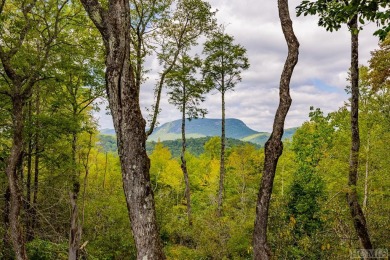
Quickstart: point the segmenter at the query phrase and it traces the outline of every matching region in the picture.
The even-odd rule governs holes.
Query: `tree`
[[[389,53],[390,45],[390,33],[389,36],[380,43],[380,49],[376,50],[372,52],[372,56],[369,62],[369,67],[370,69],[368,73],[368,81],[371,86],[373,91],[381,90],[387,92],[390,87],[390,73],[388,69],[388,61],[390,57],[390,51]]]
[[[152,0],[145,1],[131,0],[131,4],[133,8],[131,11],[131,43],[134,50],[131,56],[132,64],[134,73],[135,83],[139,88],[144,80],[147,69],[144,68],[145,57],[157,54],[161,66],[161,70],[155,88],[155,103],[150,110],[152,111],[149,120],[150,125],[147,131],[147,136],[151,135],[157,123],[157,117],[160,111],[160,100],[163,87],[166,77],[175,65],[181,52],[197,44],[197,40],[201,35],[210,31],[215,27],[215,12],[212,12],[210,4],[201,0],[179,0],[175,1],[171,0],[158,1]],[[175,11],[169,10],[173,2],[175,5]]]
[[[73,166],[69,175],[72,186],[70,193],[71,212],[69,238],[69,259],[78,259],[82,229],[79,219],[78,210],[78,199],[80,188],[80,164],[78,163],[79,151],[79,135],[86,131],[90,132],[96,127],[93,123],[90,117],[92,106],[96,99],[104,96],[104,74],[101,60],[102,54],[101,50],[95,51],[95,55],[91,58],[88,54],[92,52],[89,42],[98,39],[97,33],[88,28],[88,18],[80,16],[78,29],[69,37],[74,42],[63,47],[60,57],[59,62],[54,65],[56,67],[54,74],[56,81],[56,89],[54,89],[56,106],[61,107],[58,112],[62,114],[63,118],[69,120],[68,130],[70,138],[71,148],[71,162]],[[79,46],[75,49],[72,45]]]
[[[310,118],[310,122],[305,122],[296,132],[293,137],[292,148],[295,154],[295,160],[298,167],[293,176],[293,180],[289,187],[288,191],[289,195],[287,204],[290,221],[293,225],[292,229],[295,243],[293,244],[294,250],[300,257],[305,257],[304,250],[300,243],[305,239],[309,240],[309,243],[315,246],[319,246],[313,238],[318,234],[318,232],[323,230],[324,224],[321,218],[322,210],[321,205],[326,196],[325,191],[325,183],[318,171],[317,167],[324,155],[325,151],[331,146],[332,140],[333,128],[329,121],[329,116],[325,117],[320,109],[315,110],[311,106]],[[309,256],[315,258],[321,257],[320,252],[312,249],[313,253]]]
[[[289,13],[287,0],[278,0],[279,16],[283,33],[288,47],[288,54],[280,80],[279,95],[280,99],[278,108],[275,116],[272,133],[265,145],[265,155],[263,172],[256,208],[256,215],[253,239],[254,259],[271,259],[271,251],[267,243],[267,235],[268,213],[277,163],[283,151],[283,144],[281,140],[284,130],[284,125],[285,119],[291,104],[291,98],[289,92],[289,88],[290,82],[294,68],[298,61],[299,49],[299,43],[294,33]]]
[[[146,146],[145,121],[140,110],[139,97],[140,88],[135,84],[134,71],[131,60],[130,35],[130,4],[126,1],[110,0],[105,8],[98,0],[83,0],[81,1],[89,16],[101,34],[105,48],[106,80],[106,89],[110,108],[118,141],[118,150],[122,171],[123,186],[133,234],[137,251],[137,259],[165,259],[163,252],[156,221],[154,198],[149,175],[150,161],[146,153]]]
[[[305,16],[309,14],[311,15],[320,14],[318,25],[326,28],[327,31],[339,30],[344,23],[351,27],[355,14],[362,25],[365,21],[374,22],[378,25],[383,27],[373,32],[382,40],[384,40],[390,30],[390,26],[388,22],[390,18],[390,14],[386,8],[390,5],[387,0],[372,1],[358,0],[336,1],[338,0],[316,0],[318,1],[303,0],[300,5],[296,7],[298,17],[303,14]],[[361,30],[363,27],[357,27],[351,31]]]
[[[379,8],[388,6],[388,1],[373,1],[367,2],[362,0],[352,1],[331,1],[319,0],[314,2],[304,1],[297,7],[297,12],[298,16],[302,14],[306,15],[309,14],[314,15],[318,13],[320,17],[318,24],[331,31],[340,29],[343,24],[347,24],[351,34],[351,66],[350,70],[351,90],[351,140],[352,140],[350,153],[349,172],[349,178],[348,183],[349,189],[347,193],[347,201],[350,209],[350,213],[354,223],[355,229],[360,241],[361,245],[364,249],[372,249],[372,245],[368,231],[365,217],[358,200],[357,191],[356,191],[359,162],[360,141],[359,128],[359,71],[358,42],[359,27],[359,22],[364,25],[364,19],[384,24],[388,18],[388,14],[382,12]],[[383,38],[383,30],[375,32]]]
[[[11,150],[9,155],[6,159],[6,172],[10,193],[9,223],[11,239],[16,259],[27,259],[22,228],[20,221],[20,214],[22,203],[22,197],[23,191],[21,185],[21,181],[17,173],[18,168],[22,168],[24,138],[23,134],[24,128],[25,108],[28,101],[37,82],[47,78],[44,72],[48,64],[49,58],[53,48],[59,43],[56,42],[70,14],[63,11],[68,2],[67,0],[54,3],[51,1],[34,1],[28,4],[24,2],[12,1],[7,2],[4,0],[0,2],[0,17],[2,24],[0,31],[0,58],[2,67],[0,69],[1,75],[7,84],[1,86],[0,94],[7,96],[11,102],[11,112],[13,133]]]
[[[218,215],[222,217],[222,209],[224,188],[225,168],[225,144],[226,140],[225,135],[225,95],[227,91],[232,90],[241,80],[241,72],[249,68],[248,58],[246,56],[246,49],[238,44],[234,44],[234,38],[224,32],[223,28],[220,28],[212,34],[210,39],[205,42],[203,52],[206,56],[203,68],[203,74],[206,82],[210,82],[216,90],[220,92],[222,101],[221,100],[222,122],[221,133],[220,178],[218,197]]]
[[[170,90],[167,94],[170,96],[169,101],[179,109],[182,115],[181,131],[182,135],[181,167],[184,175],[185,185],[186,186],[185,193],[187,204],[187,212],[189,225],[192,225],[191,209],[190,188],[189,176],[186,161],[186,147],[185,124],[187,119],[190,120],[194,118],[203,117],[207,112],[205,109],[199,108],[200,103],[205,99],[204,95],[207,90],[207,86],[195,78],[196,69],[201,67],[201,61],[197,56],[193,59],[184,53],[179,58],[178,63],[167,76],[166,84]]]
[[[169,17],[170,13],[169,8],[173,2],[173,0],[166,0],[162,1],[150,0],[145,1],[141,0],[130,0],[129,2],[132,7],[130,11],[131,45],[134,51],[131,54],[131,59],[133,70],[134,84],[139,88],[140,88],[145,79],[145,72],[149,70],[144,67],[145,59],[156,51],[157,46],[153,45],[157,34],[156,32],[162,27],[162,21],[170,21]],[[152,135],[157,118],[161,94],[161,90],[157,94],[156,103],[154,106],[156,107],[151,124],[147,132],[147,136]],[[163,73],[160,82],[160,89],[161,89],[165,78],[165,73]]]

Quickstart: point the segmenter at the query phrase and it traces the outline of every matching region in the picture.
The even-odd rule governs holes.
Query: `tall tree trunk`
[[[38,194],[39,176],[39,163],[41,150],[40,146],[40,142],[41,124],[39,119],[40,113],[40,91],[38,87],[37,89],[36,100],[36,109],[35,107],[36,113],[36,119],[35,126],[36,124],[35,141],[35,150],[34,171],[34,182],[33,193],[32,210],[31,214],[33,237],[34,235],[34,231],[37,226],[38,221],[36,211]]]
[[[140,88],[135,85],[133,71],[130,60],[130,6],[127,0],[110,0],[108,9],[103,9],[97,0],[81,0],[90,17],[102,35],[106,50],[106,83],[107,95],[117,137],[118,149],[121,165],[123,184],[131,225],[137,251],[137,259],[165,259],[157,226],[155,211],[154,197],[149,175],[150,161],[146,153],[146,144],[145,121],[140,110],[139,95]]]
[[[225,90],[223,85],[221,93],[222,101],[222,105],[221,134],[221,144],[220,165],[220,176],[219,183],[218,202],[218,216],[221,217],[223,213],[223,200],[224,188],[225,168]],[[222,79],[222,84],[224,84],[224,76]]]
[[[78,173],[77,168],[77,133],[73,132],[72,135],[72,174],[71,179],[73,184],[72,189],[69,194],[70,196],[70,203],[71,207],[70,222],[69,241],[69,245],[68,260],[75,260],[79,258],[80,236],[80,227],[78,213],[78,207],[77,202],[80,189],[80,185]]]
[[[367,142],[366,155],[365,172],[364,189],[363,209],[364,212],[367,212],[368,198],[368,187],[369,169],[369,158],[370,146],[370,142],[369,135],[367,135]]]
[[[28,132],[28,138],[27,159],[27,170],[26,191],[26,199],[25,206],[26,214],[25,218],[26,222],[26,241],[30,241],[33,239],[32,232],[32,211],[31,187],[32,171],[32,161],[33,141],[33,137],[31,128],[32,124],[32,104],[31,99],[28,103],[28,124],[30,128]]]
[[[90,132],[89,140],[88,145],[88,150],[86,156],[86,157],[83,163],[85,172],[83,186],[83,190],[82,209],[82,219],[80,228],[80,232],[79,236],[80,236],[79,240],[81,243],[82,239],[83,230],[85,219],[85,204],[86,200],[88,179],[89,171],[89,159],[92,147],[92,132]]]
[[[186,148],[185,126],[186,119],[185,114],[185,102],[182,103],[184,103],[182,109],[182,124],[181,128],[182,134],[182,143],[181,162],[181,167],[183,172],[185,183],[185,192],[187,207],[187,212],[188,222],[190,226],[192,225],[191,206],[190,188],[189,177],[186,162],[185,156]],[[185,93],[184,96],[185,98]]]
[[[105,165],[103,179],[103,183],[102,187],[104,191],[105,188],[106,174],[107,173],[108,163],[108,153],[106,150],[105,155]]]
[[[7,160],[6,171],[10,192],[9,224],[10,234],[16,260],[28,259],[26,252],[22,226],[20,222],[20,214],[22,203],[22,189],[17,171],[20,166],[23,149],[23,129],[24,125],[23,118],[23,96],[15,93],[12,98],[12,105],[13,135],[13,142],[10,154]]]
[[[77,195],[79,191],[79,186],[77,186],[74,182],[73,186],[74,185],[73,191],[69,193],[70,197],[71,209],[71,213],[70,220],[71,218],[69,237],[69,246],[68,259],[70,260],[74,260],[78,259],[79,253],[79,243],[80,245],[79,236],[79,231],[78,214],[77,199]]]
[[[347,195],[347,201],[350,208],[350,213],[352,217],[354,226],[360,241],[361,246],[365,249],[372,249],[371,241],[369,236],[365,216],[358,201],[357,188],[358,169],[359,159],[360,140],[359,131],[358,114],[359,106],[359,84],[358,51],[358,17],[356,14],[348,24],[351,32],[351,135],[352,141],[350,154],[349,179],[348,183],[349,189]]]
[[[278,0],[279,18],[280,18],[282,30],[288,46],[288,55],[281,76],[280,82],[279,105],[275,117],[273,127],[273,131],[269,139],[265,145],[265,159],[262,179],[260,187],[256,209],[256,215],[253,241],[254,255],[254,259],[261,259],[263,260],[271,258],[271,251],[267,243],[267,237],[268,213],[274,178],[278,160],[283,150],[283,144],[281,140],[283,135],[285,118],[291,105],[291,98],[289,92],[289,87],[292,74],[295,66],[298,61],[299,49],[299,43],[294,33],[288,9],[288,0]]]
[[[4,230],[3,239],[2,256],[4,260],[8,260],[12,259],[11,255],[11,247],[12,247],[11,243],[9,239],[8,231],[9,227],[9,221],[10,201],[10,191],[9,186],[8,186],[5,192],[4,197],[4,205],[3,218]]]

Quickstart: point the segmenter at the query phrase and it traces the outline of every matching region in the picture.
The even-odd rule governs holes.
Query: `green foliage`
[[[384,41],[380,43],[380,49],[376,50],[372,52],[372,56],[369,62],[370,64],[370,68],[366,70],[366,79],[371,87],[373,91],[377,91],[381,89],[388,89],[390,86],[390,74],[388,69],[390,56],[389,47],[390,49],[390,34]]]
[[[302,15],[314,15],[318,14],[320,18],[319,19],[318,25],[326,28],[327,31],[339,30],[343,24],[348,24],[351,18],[355,15],[359,15],[359,21],[362,25],[365,24],[365,20],[371,22],[376,22],[378,26],[383,26],[373,34],[378,36],[383,41],[390,30],[388,23],[390,18],[390,14],[388,10],[389,4],[388,0],[376,1],[354,0],[349,1],[325,0],[320,0],[314,1],[304,0],[296,9],[298,16]]]
[[[182,50],[186,50],[192,46],[197,44],[197,40],[202,34],[207,33],[215,27],[215,17],[214,19],[215,12],[211,12],[211,7],[209,3],[201,0],[180,0],[176,2],[176,8],[167,19],[162,20],[161,29],[158,36],[163,38],[163,43],[161,46],[162,50],[159,54],[159,58],[165,65],[169,65],[171,60],[175,58]]]
[[[211,11],[211,7],[209,3],[201,0],[180,0],[172,2],[172,6],[176,9],[166,15],[158,15],[159,19],[159,29],[155,31],[154,36],[155,40],[159,45],[154,47],[157,52],[157,57],[163,70],[160,73],[160,77],[156,85],[155,90],[156,101],[150,110],[151,112],[149,116],[150,128],[147,133],[149,136],[153,131],[156,122],[158,113],[160,112],[159,107],[161,96],[163,86],[167,77],[177,64],[179,55],[188,52],[192,46],[197,45],[197,41],[202,34],[206,34],[214,27],[216,22],[214,17],[215,13]],[[142,66],[140,58],[138,58],[138,72],[140,66]],[[138,82],[141,75],[136,75],[135,77]],[[151,1],[155,4],[157,1]],[[143,41],[138,42],[143,44]],[[139,27],[136,29],[139,31]]]
[[[117,152],[117,141],[115,136],[113,135],[100,134],[98,137],[99,139],[99,144],[103,149],[106,152]]]
[[[220,140],[220,137],[204,137],[200,138],[189,138],[186,140],[188,152],[196,156],[199,156],[204,153],[209,154],[211,148],[209,142],[218,142],[214,140]],[[168,140],[160,142],[169,149],[173,157],[177,157],[180,156],[181,148],[181,140]],[[262,146],[247,142],[245,142],[231,138],[226,138],[226,145],[227,149],[236,146],[244,145],[245,144],[249,144],[259,149]],[[151,153],[158,142],[147,142],[147,146],[146,148],[148,153]],[[213,151],[214,155],[219,157],[220,151],[220,146],[218,151]],[[215,144],[213,144],[213,145],[215,149]]]
[[[78,203],[82,230],[83,257],[90,259],[136,259],[136,253],[122,187],[122,179],[115,136],[97,134],[91,112],[95,107],[90,101],[102,95],[104,83],[101,46],[97,45],[97,32],[93,30],[78,2],[69,2],[59,10],[64,2],[38,1],[26,18],[21,10],[22,1],[5,1],[0,18],[0,44],[6,52],[17,46],[22,32],[28,22],[32,24],[23,44],[10,61],[18,73],[32,74],[37,70],[40,80],[25,101],[25,148],[21,172],[24,207],[20,216],[25,232],[30,212],[26,210],[27,205],[33,205],[36,221],[33,231],[34,239],[27,243],[28,259],[67,259],[69,223],[69,191],[72,187],[71,173],[76,173],[76,179],[81,185]],[[180,140],[147,143],[147,151],[151,160],[150,172],[161,236],[168,259],[252,259],[252,237],[258,186],[264,161],[264,153],[260,146],[227,138],[224,216],[216,217],[220,154],[220,138],[216,137],[188,138],[186,156],[192,194],[193,227],[187,225],[183,178],[179,162]],[[310,110],[310,121],[286,134],[294,134],[292,141],[284,140],[284,153],[280,158],[271,198],[269,240],[275,259],[337,259],[349,257],[349,250],[359,247],[345,200],[347,185],[350,137],[349,103],[326,116],[320,109]],[[359,181],[355,187],[362,204],[375,248],[389,248],[390,182],[389,177],[388,142],[390,138],[389,43],[387,38],[373,54],[369,67],[360,67],[360,123],[361,145]],[[209,32],[215,21],[209,4],[204,1],[179,1],[176,13],[170,13],[169,6],[172,1],[131,1],[132,13],[132,45],[137,46],[137,29],[145,29],[141,44],[141,53],[132,52],[132,63],[144,74],[143,61],[153,50],[151,38],[157,36],[146,31],[153,28],[157,32],[167,32],[165,40],[173,39],[178,35],[180,20],[201,16],[192,21],[187,29],[182,47],[193,44],[200,33]],[[217,87],[223,78],[210,70],[239,73],[249,66],[242,46],[234,45],[232,37],[220,32],[208,39],[209,70],[205,70],[205,77],[221,91],[227,90],[241,79],[237,77],[223,88]],[[304,0],[306,14],[324,12],[323,25],[335,29],[358,11],[366,21],[376,20],[384,24],[388,19],[388,12],[378,11],[377,4],[386,7],[383,1],[368,1],[364,7],[359,0],[350,5],[335,1],[318,1],[312,4]],[[0,171],[4,171],[12,140],[11,98],[0,93]],[[266,134],[253,131],[237,120],[231,119],[227,132],[235,137],[265,138]],[[36,201],[27,199],[27,175],[35,173],[35,161],[38,181]],[[179,46],[172,41],[160,52],[164,68],[171,63]],[[10,248],[3,239],[7,236],[6,226],[0,224],[0,258],[5,258]],[[0,213],[5,211],[6,176],[0,173]],[[219,134],[220,120],[209,120],[201,126],[204,132]],[[48,46],[57,14],[61,17],[61,35]],[[3,66],[1,66],[0,92],[7,94],[11,88]],[[230,69],[216,62],[239,59]],[[232,56],[224,55],[218,47],[230,45]],[[72,154],[72,133],[77,133],[76,154]],[[191,78],[184,77],[176,67],[172,73],[183,82]],[[48,59],[42,58],[47,46]],[[31,189],[35,183],[30,179]],[[138,14],[135,6],[141,7]],[[28,150],[29,145],[36,149]]]
[[[186,54],[182,54],[178,59],[178,63],[167,76],[166,85],[168,88],[169,102],[177,107],[183,114],[183,119],[185,123],[186,117],[190,120],[194,118],[203,117],[208,111],[199,107],[200,103],[204,101],[205,99],[204,95],[208,92],[208,87],[195,77],[197,70],[201,67],[202,61],[198,57],[192,58]]]
[[[317,236],[317,233],[323,230],[324,224],[322,218],[324,212],[321,207],[326,198],[325,187],[324,181],[316,168],[324,156],[324,151],[332,146],[332,135],[334,130],[332,126],[329,122],[329,116],[325,117],[320,109],[315,110],[311,107],[310,118],[310,122],[306,122],[297,131],[293,138],[292,147],[298,167],[293,176],[293,180],[288,189],[288,195],[289,199],[287,205],[288,218],[291,225],[291,234],[295,241],[294,247],[290,247],[291,254],[297,257],[303,257],[312,259],[316,259],[320,257],[319,253],[314,251],[309,255],[307,251],[314,248],[318,245],[313,237]]]
[[[292,218],[296,221],[294,228],[297,236],[299,237],[307,233],[310,236],[322,228],[322,222],[319,215],[321,200],[324,196],[324,185],[323,180],[311,172],[297,172],[288,194],[291,198],[288,205],[288,208]]]
[[[201,138],[189,138],[186,140],[188,152],[196,156],[199,156],[204,153],[211,155],[209,149],[215,149],[213,156],[219,156],[220,151],[219,146],[217,150],[214,143],[219,141],[221,137],[203,137]],[[181,152],[181,140],[166,140],[168,141],[156,142],[152,141],[146,143],[146,149],[148,154],[152,153],[158,143],[162,143],[166,147],[167,147],[172,154],[172,157],[179,157]],[[115,136],[111,135],[106,135],[102,134],[98,136],[99,140],[98,145],[102,147],[103,151],[108,152],[117,152],[117,142]],[[246,142],[231,138],[227,138],[226,146],[228,149],[236,146],[240,146],[246,144],[250,144],[258,149],[262,146],[252,143]],[[214,147],[214,148],[211,148],[212,142]]]
[[[54,259],[63,260],[67,259],[67,243],[57,244],[51,242],[46,240],[36,239],[27,244],[27,251],[29,259],[34,260],[50,260]]]
[[[219,92],[224,93],[229,90],[233,89],[236,84],[241,81],[241,72],[249,68],[249,62],[246,53],[246,49],[242,46],[238,44],[234,44],[234,38],[231,36],[223,32],[223,28],[221,28],[212,34],[210,39],[207,40],[204,44],[203,54],[206,55],[203,68],[203,73],[205,80],[214,86]]]

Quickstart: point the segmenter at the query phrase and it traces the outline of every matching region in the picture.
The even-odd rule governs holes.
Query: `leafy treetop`
[[[313,15],[317,14],[320,16],[318,25],[326,28],[327,31],[339,30],[342,24],[347,24],[355,15],[359,15],[359,22],[364,25],[365,21],[376,22],[377,26],[382,26],[373,34],[377,36],[383,41],[390,30],[389,20],[390,18],[390,10],[386,9],[389,5],[389,0],[342,0],[344,1],[336,0],[316,0],[318,1],[303,0],[300,5],[296,7],[297,15]],[[362,30],[362,27],[358,28]]]

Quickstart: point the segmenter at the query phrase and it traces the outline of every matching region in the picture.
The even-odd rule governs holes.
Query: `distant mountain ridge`
[[[116,135],[115,129],[107,128],[103,128],[105,129],[101,129],[99,130],[100,134],[107,135]]]
[[[186,137],[191,138],[196,138],[210,136],[221,136],[221,131],[222,119],[214,119],[202,118],[198,119],[186,120]],[[181,137],[181,120],[176,120],[164,124],[156,128],[151,136],[149,136],[148,141],[160,141],[180,139]],[[256,131],[251,129],[245,125],[245,123],[238,119],[229,119],[231,118],[225,120],[226,137],[240,140],[241,139],[248,136],[253,135],[259,133]]]
[[[229,118],[225,120],[226,138],[232,138],[257,144],[263,146],[271,134],[267,132],[259,132],[250,128],[241,120],[233,118]],[[221,136],[221,128],[222,120],[220,119],[201,118],[199,119],[186,120],[186,138],[197,138],[213,136]],[[174,121],[168,122],[156,128],[155,129],[152,135],[150,135],[147,141],[155,141],[153,142],[181,139],[181,120],[176,120]],[[283,138],[291,138],[297,129],[297,128],[284,129],[285,131]],[[103,129],[99,132],[103,134],[108,134],[115,135],[115,131],[112,129]]]

